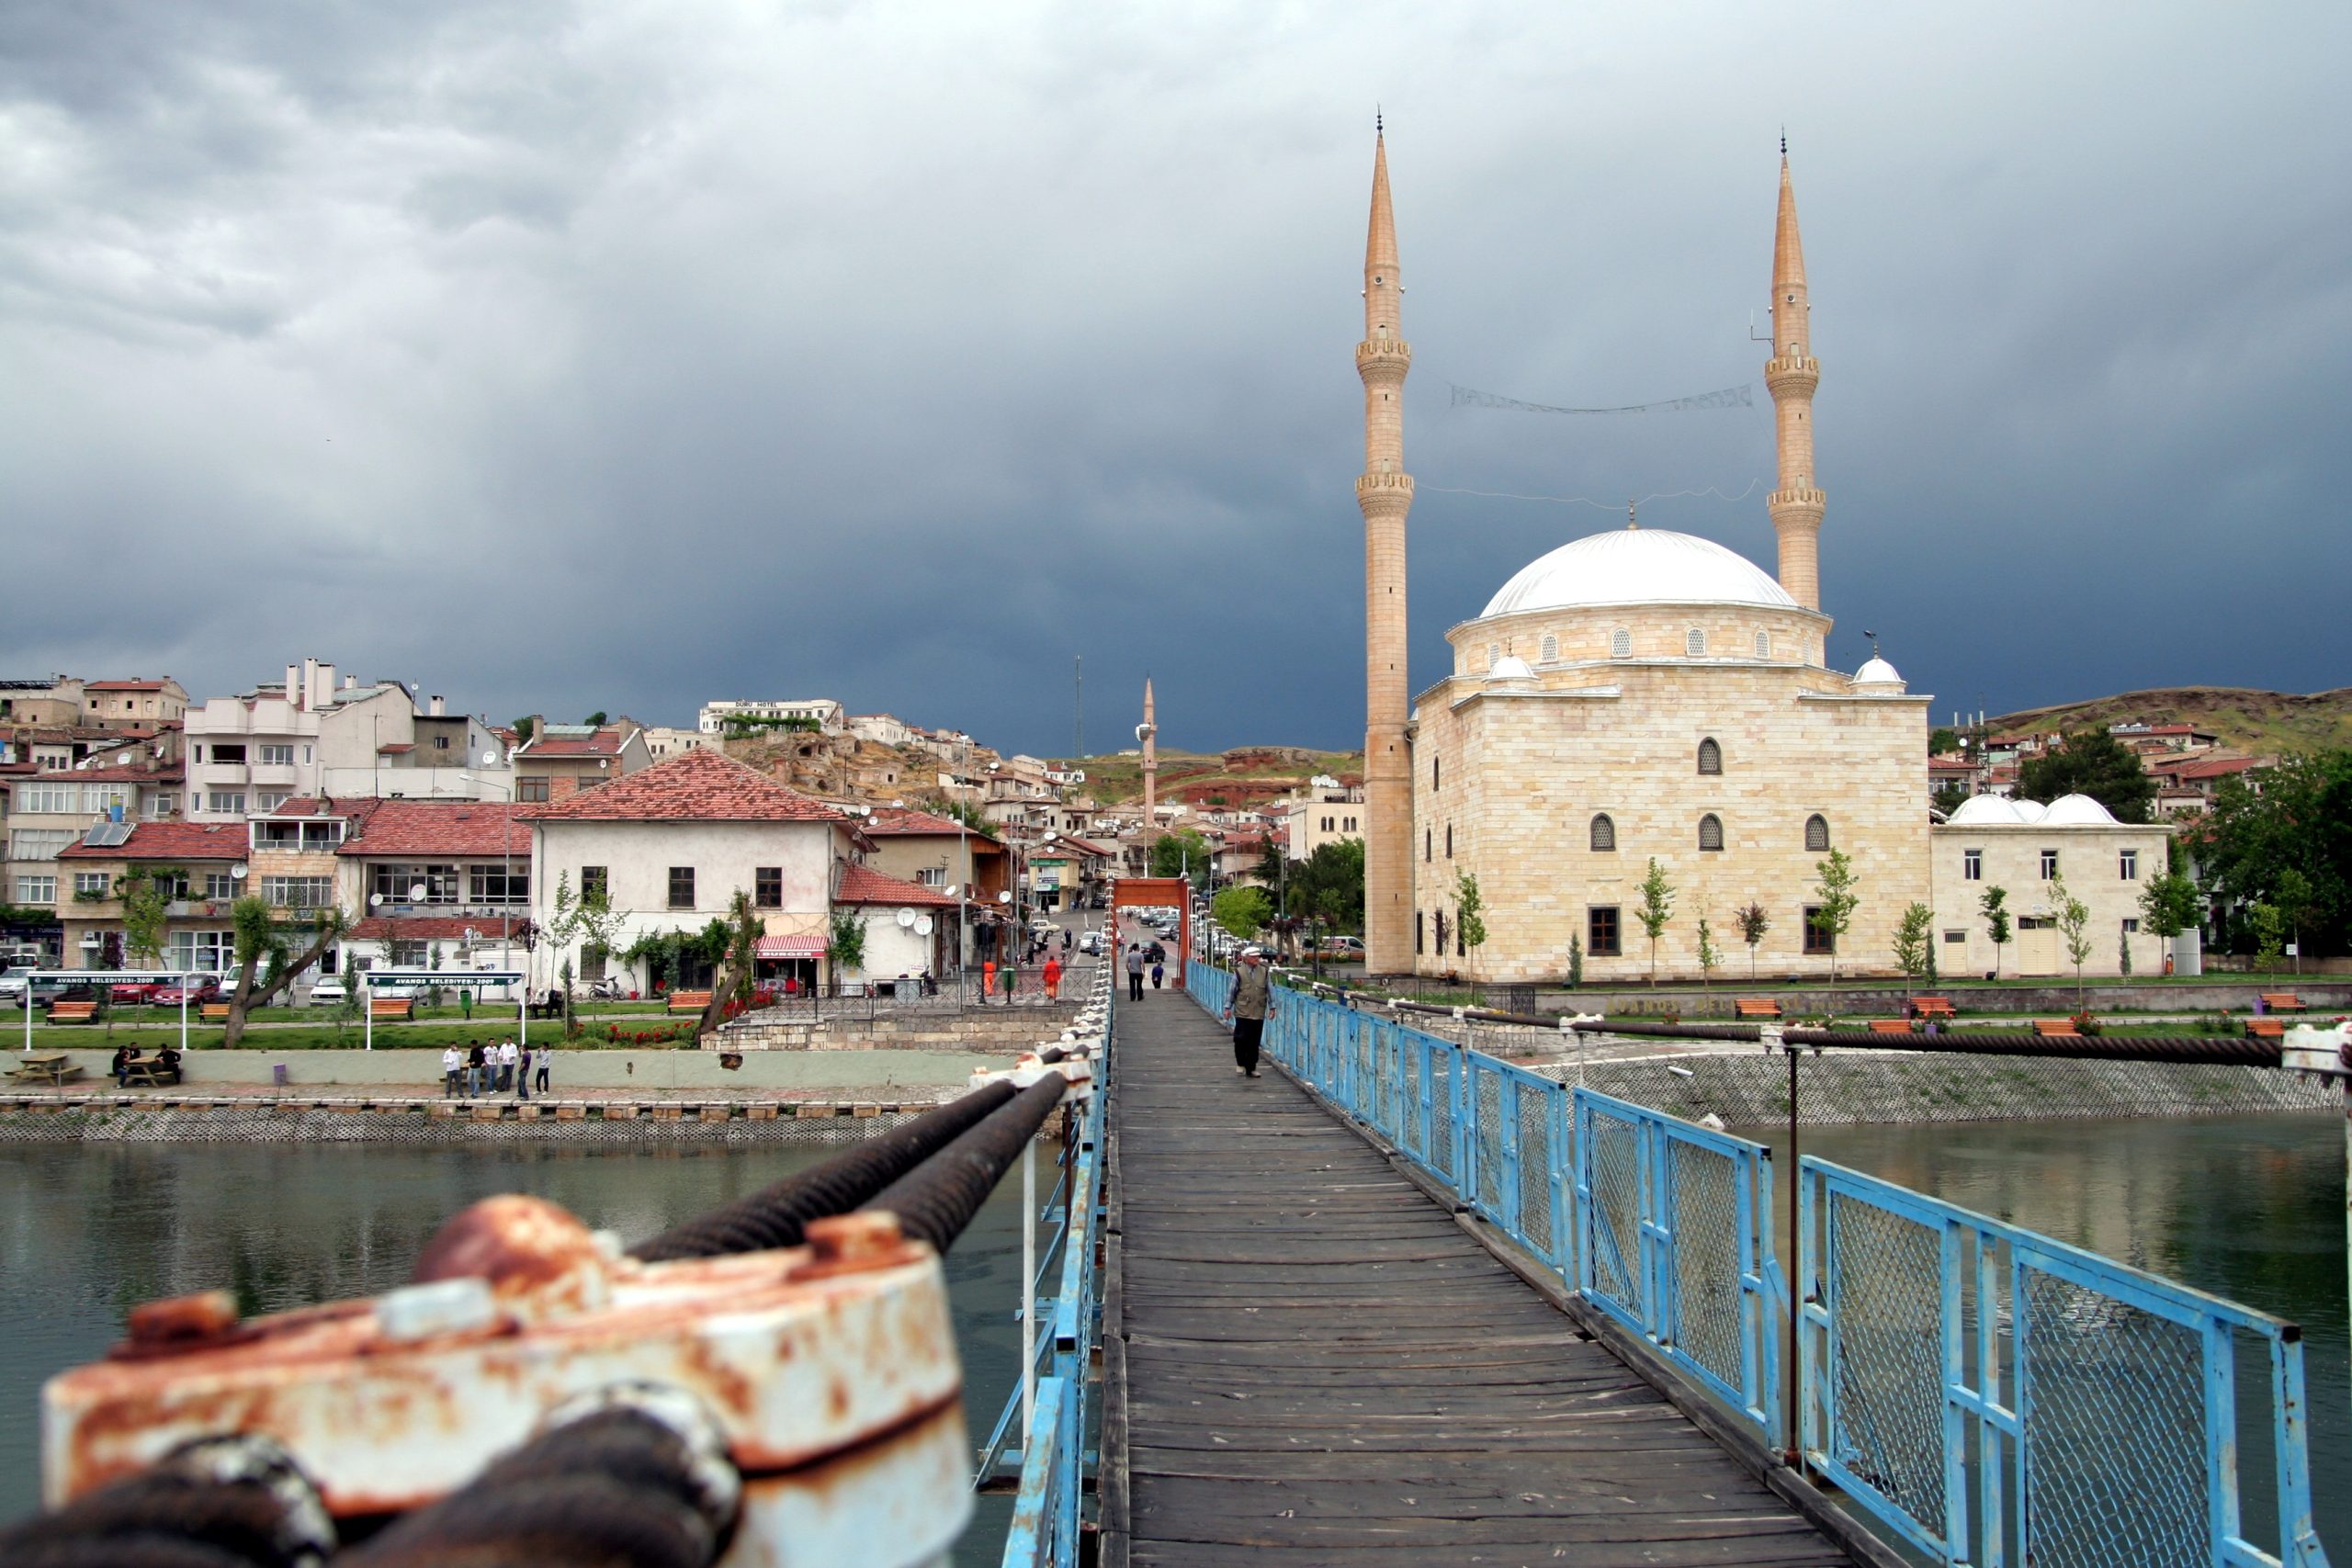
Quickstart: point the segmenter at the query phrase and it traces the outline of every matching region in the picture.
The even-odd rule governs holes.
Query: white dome
[[[1874,656],[1856,671],[1852,678],[1855,685],[1882,684],[1900,686],[1903,682],[1902,677],[1892,664],[1881,658]]]
[[[1529,564],[1506,583],[1483,610],[1482,618],[1521,612],[1586,605],[1657,604],[1732,604],[1782,609],[1799,608],[1791,595],[1766,572],[1729,549],[1706,539],[1670,531],[1630,528],[1589,536],[1560,547]]]
[[[1516,681],[1533,680],[1534,672],[1524,660],[1515,655],[1506,655],[1497,660],[1489,673],[1489,679],[1496,681]]]
[[[2103,804],[2092,797],[2078,794],[2070,794],[2052,802],[2044,808],[2041,820],[2044,825],[2072,825],[2093,826],[2116,825],[2116,820]]]
[[[2020,803],[1997,795],[1979,795],[1971,796],[1952,811],[1947,821],[1952,825],[2016,825],[2038,819],[2041,808],[2037,804],[2029,802]],[[2036,816],[2029,818],[2021,813],[2020,807],[2030,807]]]

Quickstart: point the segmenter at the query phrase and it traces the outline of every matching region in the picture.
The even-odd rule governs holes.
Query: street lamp
[[[503,855],[503,875],[501,886],[501,965],[511,968],[512,926],[512,809],[515,791],[511,782],[503,784],[460,771],[458,777],[469,784],[500,788],[504,791],[504,810],[502,837]],[[481,764],[485,769],[497,766],[503,759],[497,751],[487,751],[481,754]],[[526,974],[526,1003],[530,976]]]

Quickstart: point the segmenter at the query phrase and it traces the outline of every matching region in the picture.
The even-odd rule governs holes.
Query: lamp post
[[[511,968],[512,924],[512,807],[514,803],[514,790],[511,781],[506,785],[460,771],[459,778],[471,784],[503,788],[504,809],[502,838],[503,852],[503,876],[501,887],[501,965]],[[498,752],[482,753],[481,765],[485,768],[496,766],[502,760]],[[527,1006],[530,975],[526,969],[526,1002]]]

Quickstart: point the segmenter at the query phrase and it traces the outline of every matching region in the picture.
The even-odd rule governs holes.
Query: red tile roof
[[[463,940],[469,928],[479,939],[497,936],[500,923],[496,918],[449,916],[391,917],[371,916],[356,922],[347,935],[356,940]],[[452,986],[461,983],[467,972],[452,969]]]
[[[591,736],[549,735],[535,737],[517,750],[522,753],[536,757],[574,756],[612,757],[618,755],[625,737],[617,728],[606,728]]]
[[[734,821],[788,821],[849,823],[842,813],[717,752],[696,747],[555,804],[516,812],[518,820]]]
[[[164,682],[158,680],[133,680],[92,681],[85,682],[85,691],[162,691]]]
[[[967,828],[955,819],[915,808],[894,807],[876,807],[864,820],[865,830],[875,835],[938,835],[954,836],[967,833],[971,837],[994,840],[992,832]]]
[[[243,862],[248,858],[248,838],[244,823],[210,824],[184,822],[137,823],[125,843],[98,847],[82,841],[60,851],[59,857],[101,860],[142,861],[212,860]]]
[[[854,863],[844,866],[841,883],[832,898],[837,904],[878,905],[896,907],[951,907],[958,901],[944,890],[890,876]]]
[[[502,803],[445,802],[390,799],[379,802],[365,818],[356,834],[346,838],[337,852],[343,855],[366,857],[405,856],[495,857],[510,853],[527,859],[531,850],[528,822]]]

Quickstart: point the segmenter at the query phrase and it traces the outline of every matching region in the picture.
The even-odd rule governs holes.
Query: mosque
[[[1652,948],[1637,916],[1653,857],[1674,886],[1672,919],[1655,944],[1658,976],[1699,977],[1698,921],[1707,919],[1725,978],[1819,975],[1889,971],[1896,925],[1914,900],[1929,904],[1956,970],[1984,959],[1968,886],[1951,886],[1939,904],[1926,777],[1929,696],[1911,694],[1894,667],[1875,655],[1851,675],[1830,669],[1816,558],[1826,499],[1814,473],[1812,404],[1821,368],[1811,352],[1808,290],[1786,149],[1782,152],[1771,284],[1772,351],[1764,377],[1775,408],[1779,482],[1766,502],[1779,539],[1776,575],[1709,540],[1637,525],[1571,541],[1532,562],[1502,584],[1479,615],[1450,630],[1451,671],[1408,702],[1405,530],[1414,483],[1404,468],[1401,394],[1411,355],[1401,331],[1401,278],[1384,141],[1377,138],[1365,271],[1366,333],[1355,354],[1366,397],[1366,465],[1356,489],[1367,532],[1367,970],[1459,975],[1485,982],[1558,980],[1578,946],[1587,981],[1636,980],[1652,974]],[[1817,867],[1835,848],[1852,861],[1860,899],[1842,936],[1818,918]],[[1464,876],[1475,878],[1486,941],[1472,946],[1460,919]],[[1769,923],[1752,953],[1735,929],[1735,913],[1755,905]],[[2135,931],[2120,889],[2101,888],[2101,917]],[[2161,869],[2164,829],[2122,829],[2127,836]],[[2068,807],[2084,829],[2117,830],[2095,801]],[[2031,889],[2019,888],[2018,913],[2034,920]]]

